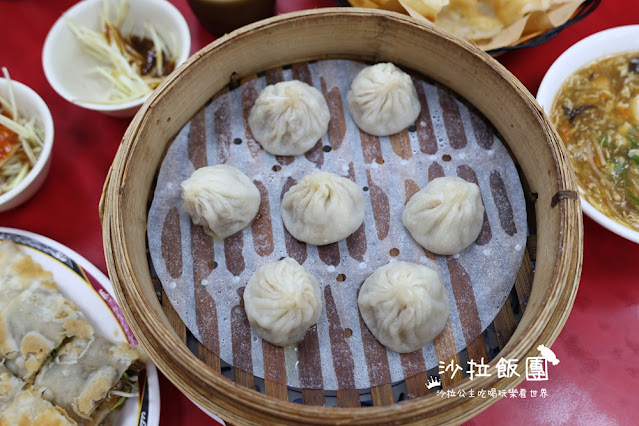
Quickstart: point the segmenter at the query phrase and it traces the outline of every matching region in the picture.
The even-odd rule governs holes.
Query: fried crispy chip
[[[435,21],[437,25],[442,27],[465,39],[474,40],[486,39],[497,35],[505,26],[496,15],[492,5],[486,2],[474,0],[451,0],[450,4],[441,10]]]
[[[399,12],[405,13],[405,10],[399,2],[398,0],[350,0],[350,4],[355,7],[361,7],[370,8],[381,9]]]
[[[436,20],[437,16],[443,8],[449,5],[450,1],[448,0],[403,0],[399,2],[407,6],[421,14],[423,16],[433,21]]]
[[[435,19],[437,15],[443,7],[449,4],[449,0],[366,0],[350,0],[350,5],[357,7],[363,7],[383,9],[399,12],[406,13],[406,7],[431,20]]]
[[[518,44],[564,23],[575,13],[583,1],[571,0],[350,0],[351,5],[389,10],[406,13],[427,24],[434,24],[476,44],[480,48],[487,50]]]
[[[505,25],[509,25],[531,12],[536,11],[547,11],[551,5],[551,0],[491,0],[490,2],[496,12],[497,16]]]

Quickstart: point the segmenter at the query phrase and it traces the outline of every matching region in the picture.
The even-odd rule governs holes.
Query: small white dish
[[[43,133],[43,148],[33,168],[16,187],[0,196],[0,212],[14,208],[30,199],[42,186],[48,174],[54,137],[54,128],[52,116],[46,104],[38,94],[27,86],[12,79],[10,81],[4,78],[0,78],[0,91],[8,97],[10,84],[13,91],[19,116],[29,119],[34,116],[36,125]]]
[[[61,97],[81,107],[118,117],[132,117],[146,100],[149,95],[124,103],[101,103],[99,99],[105,99],[110,85],[106,80],[89,71],[100,63],[83,51],[81,44],[69,29],[65,17],[70,18],[79,24],[94,30],[100,32],[100,18],[104,0],[82,0],[68,10],[54,23],[45,40],[42,55],[43,69],[48,82]],[[176,59],[175,64],[176,68],[190,56],[191,41],[189,28],[183,16],[170,2],[163,0],[128,0],[130,7],[122,27],[125,33],[144,34],[144,23],[150,21],[175,55]],[[113,10],[119,0],[108,0]]]
[[[552,65],[546,73],[540,85],[536,98],[538,102],[546,112],[550,112],[556,95],[564,81],[572,74],[579,69],[598,59],[621,53],[635,51],[639,52],[639,25],[631,25],[612,28],[596,33],[581,40],[565,51]],[[608,217],[597,209],[581,196],[581,203],[584,213],[607,229],[635,243],[639,243],[639,232],[621,224]]]
[[[103,273],[87,260],[74,251],[59,243],[43,236],[22,230],[0,227],[0,239],[11,239],[46,270],[52,272],[60,292],[80,309],[97,332],[112,340],[136,344],[137,341],[127,323],[115,297],[111,282]],[[136,398],[129,398],[122,408],[114,413],[112,425],[117,426],[136,426],[140,425],[159,426],[160,400],[159,381],[156,366],[149,360],[139,382],[140,396]]]

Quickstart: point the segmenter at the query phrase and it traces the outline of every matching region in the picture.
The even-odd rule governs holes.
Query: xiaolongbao
[[[475,184],[458,177],[440,177],[433,180],[413,196],[407,204],[402,215],[402,222],[416,241],[426,249],[437,254],[450,255],[458,253],[476,240],[482,229],[484,213],[484,208],[479,187]]]
[[[196,170],[189,178],[182,182],[183,210],[190,215],[194,224],[203,226],[205,231],[211,236],[219,238],[225,238],[243,229],[251,223],[259,210],[260,200],[260,192],[250,179],[238,169],[232,166],[224,164],[203,167]]]
[[[328,106],[322,94],[316,89],[301,81],[293,80],[267,86],[262,90],[250,112],[248,121],[252,134],[265,150],[274,155],[299,155],[311,149],[327,131],[330,118]]]
[[[378,63],[378,64],[365,68],[354,78],[350,90],[347,95],[347,100],[350,113],[355,122],[363,131],[376,136],[386,136],[400,132],[416,120],[420,112],[421,108],[417,93],[410,76],[391,63]]]
[[[283,197],[281,207],[281,213],[285,227],[292,236],[299,240],[310,244],[321,245],[329,244],[344,239],[356,231],[364,221],[365,207],[365,200],[361,189],[352,181],[332,173],[322,172],[317,172],[304,176],[300,182],[290,188]]]
[[[298,262],[291,258],[286,258],[280,261],[266,264],[262,266],[251,276],[243,294],[244,306],[249,322],[259,336],[277,346],[284,346],[297,342],[302,339],[307,330],[317,322],[322,310],[321,292],[317,279],[305,270]]]
[[[363,319],[371,332],[379,342],[390,349],[400,353],[407,353],[416,351],[435,338],[443,329],[447,322],[450,310],[447,292],[438,273],[425,266],[401,261],[387,264],[379,268],[364,281],[358,296],[358,305]]]

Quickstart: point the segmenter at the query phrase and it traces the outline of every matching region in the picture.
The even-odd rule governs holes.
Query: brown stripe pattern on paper
[[[258,96],[257,83],[258,79],[254,77],[243,82],[241,86],[242,96],[242,107],[246,141],[251,157],[256,158],[262,150],[261,146],[253,137],[248,121],[251,110]]]
[[[264,364],[264,372],[265,376],[264,379],[273,382],[286,385],[286,368],[284,348],[273,345],[262,339],[262,348]]]
[[[450,146],[454,149],[460,149],[465,148],[467,144],[467,140],[460,112],[455,98],[446,90],[438,89],[438,94],[440,103],[442,110],[442,115]]]
[[[333,362],[338,384],[338,389],[355,389],[354,370],[354,360],[349,346],[344,337],[344,329],[342,328],[338,312],[332,294],[330,286],[326,286],[324,290],[324,297],[327,316],[329,327],[329,334],[333,358]]]
[[[177,278],[181,276],[183,267],[180,222],[179,212],[177,207],[173,207],[166,216],[163,224],[161,238],[162,255],[167,271],[172,278]]]
[[[366,163],[370,164],[375,161],[383,163],[383,156],[380,142],[379,137],[371,135],[363,131],[359,130],[360,137],[363,155]]]
[[[467,165],[461,165],[457,167],[457,175],[468,182],[473,183],[478,185],[478,180],[476,174],[472,168]]]
[[[293,163],[295,159],[295,157],[293,156],[286,156],[276,155],[275,157],[277,162],[281,165],[288,165]]]
[[[194,290],[195,296],[196,319],[201,341],[202,345],[203,344],[216,354],[220,354],[217,316],[217,310],[215,302],[206,289],[208,285],[214,285],[208,279],[214,268],[214,247],[212,238],[204,232],[202,227],[191,223],[191,249],[193,264]]]
[[[206,140],[205,109],[205,106],[196,113],[196,115],[192,118],[189,133],[188,156],[195,169],[196,170],[207,165]]]
[[[514,213],[503,181],[499,172],[495,170],[490,173],[490,185],[494,201],[497,208],[501,225],[504,231],[510,236],[516,235],[517,231],[514,219]]]
[[[262,257],[270,255],[274,249],[273,236],[270,212],[270,206],[267,188],[259,181],[253,181],[260,193],[261,199],[259,209],[256,217],[251,225],[255,252]]]
[[[311,149],[304,154],[305,158],[311,162],[317,165],[318,168],[321,168],[324,162],[324,153],[321,138]]]
[[[394,153],[403,159],[408,159],[412,157],[412,149],[410,144],[410,140],[408,135],[408,131],[405,129],[398,133],[391,135],[390,138],[391,146]]]
[[[410,199],[420,190],[419,185],[414,181],[410,179],[406,179],[404,183],[405,195],[405,203],[403,204],[407,204]]]
[[[294,162],[295,158],[294,156],[286,156],[276,155],[275,158],[277,162],[281,165],[288,165]]]
[[[313,87],[313,83],[310,69],[306,63],[293,64],[291,68],[293,79],[301,81]]]
[[[477,142],[479,146],[487,150],[491,148],[493,144],[494,140],[494,132],[490,125],[482,118],[478,114],[471,111],[470,117],[474,135]]]
[[[230,321],[231,321],[232,346],[233,358],[233,365],[235,369],[235,381],[242,385],[253,389],[254,385],[252,357],[251,336],[250,325],[243,306],[237,305],[232,308]],[[241,301],[243,296],[244,286],[237,291]],[[247,374],[238,374],[238,369]]]
[[[373,387],[391,383],[391,378],[386,349],[373,335],[368,328],[360,313],[359,318],[363,348],[368,370],[370,381],[370,386]]]
[[[348,166],[348,171],[346,175],[342,177],[345,177],[356,183],[355,171],[353,162],[351,161]]]
[[[323,390],[324,387],[320,355],[320,347],[318,334],[316,324],[307,331],[302,340],[297,345],[298,353],[300,384],[303,389],[310,389]]]
[[[232,133],[230,128],[231,118],[230,96],[220,96],[216,102],[217,107],[214,112],[214,127],[217,138],[216,144],[218,152],[219,163],[226,163],[230,157],[231,153],[230,151],[232,144]],[[224,89],[224,91],[228,91],[228,89]]]
[[[484,215],[482,227],[481,231],[478,237],[475,242],[478,245],[484,245],[491,241],[492,233],[488,219],[488,216],[486,210],[484,210]],[[478,180],[475,172],[469,166],[465,165],[460,165],[457,169],[458,176],[467,181],[475,184],[479,186]]]
[[[352,234],[346,238],[346,242],[349,254],[353,258],[362,263],[367,249],[367,244],[365,228],[365,222],[363,222],[361,226]]]
[[[421,81],[414,79],[414,83],[421,106],[421,110],[415,124],[416,128],[416,132],[418,139],[421,152],[430,155],[437,153],[438,147],[437,142],[432,125],[429,109],[424,89]]]
[[[442,177],[446,175],[445,174],[442,166],[434,161],[429,167],[428,172],[428,176],[429,182],[436,178]]]
[[[338,150],[342,144],[346,131],[346,126],[343,109],[341,95],[338,87],[334,87],[329,90],[327,90],[325,79],[321,77],[321,83],[322,91],[328,105],[331,118],[329,122],[328,134],[330,143],[333,150]]]
[[[239,232],[224,239],[224,249],[226,265],[227,269],[235,276],[239,276],[245,269],[245,261],[243,255],[243,232]]]
[[[376,185],[372,180],[370,171],[366,170],[370,195],[371,197],[371,202],[373,210],[373,214],[377,229],[377,232],[379,240],[384,240],[388,235],[390,224],[390,207],[388,198],[383,189]]]
[[[307,257],[307,247],[305,243],[299,241],[292,236],[283,224],[283,229],[286,248],[288,256],[294,259],[301,265],[304,263]],[[286,192],[293,186],[297,183],[295,179],[289,177],[286,182],[282,189],[280,196],[280,201]]]
[[[272,85],[280,82],[284,80],[283,70],[280,68],[275,68],[265,72],[265,78],[267,85]]]
[[[318,246],[318,253],[320,258],[324,263],[328,265],[335,266],[339,265],[340,261],[340,253],[339,249],[338,242],[329,244]]]
[[[300,385],[302,389],[303,400],[304,404],[321,406],[325,404],[324,384],[323,380],[320,353],[320,347],[318,335],[317,326],[313,325],[307,332],[297,346],[298,353]]]
[[[464,268],[458,261],[451,257],[447,257],[447,264],[450,275],[451,283],[455,298],[466,343],[470,344],[482,331],[481,323],[476,303],[470,276]]]

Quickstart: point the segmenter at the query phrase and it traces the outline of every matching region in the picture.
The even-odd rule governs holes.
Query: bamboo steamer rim
[[[147,155],[150,148],[142,143],[152,126],[170,130],[163,141],[165,146],[201,105],[185,106],[162,123],[155,115],[165,113],[169,107],[163,99],[192,84],[184,75],[200,72],[205,61],[223,54],[230,45],[242,45],[307,26],[318,26],[360,19],[370,20],[371,31],[378,31],[373,40],[382,40],[387,30],[401,29],[401,36],[417,37],[409,41],[441,43],[450,58],[467,57],[469,62],[485,68],[482,79],[510,92],[506,97],[517,102],[516,108],[505,107],[501,114],[520,109],[530,115],[521,119],[540,128],[546,144],[530,147],[530,154],[514,148],[514,155],[520,162],[524,155],[550,155],[552,159],[550,174],[552,192],[540,187],[536,210],[541,254],[554,259],[554,263],[546,265],[538,261],[533,284],[533,295],[541,280],[540,265],[544,277],[548,276],[548,287],[543,295],[538,295],[534,312],[529,306],[520,325],[501,353],[504,357],[521,360],[536,355],[538,344],[551,345],[566,321],[576,295],[581,270],[583,238],[582,218],[578,197],[556,197],[561,194],[576,194],[577,186],[561,140],[532,96],[512,74],[483,52],[443,31],[420,23],[407,16],[391,12],[357,8],[327,8],[292,13],[271,18],[239,29],[215,41],[195,54],[157,88],[134,118],[126,132],[108,176],[100,202],[100,213],[107,267],[124,314],[140,343],[163,373],[192,400],[230,421],[259,424],[270,422],[309,422],[331,424],[339,423],[420,422],[436,423],[465,421],[493,403],[498,399],[426,397],[397,403],[393,405],[358,408],[337,408],[302,405],[280,400],[243,387],[227,379],[196,358],[168,324],[156,298],[146,297],[154,294],[150,279],[148,262],[141,266],[132,263],[132,245],[145,245],[146,203],[151,188],[133,188],[129,183],[136,172],[132,158]],[[496,378],[496,358],[490,364],[491,376],[464,380],[452,388],[458,390],[482,389],[507,389],[515,387],[525,377]],[[412,58],[396,58],[385,50],[381,41],[373,48],[374,54],[363,55],[370,60],[388,60],[420,72],[419,62]],[[136,196],[141,198],[144,211],[136,226],[129,225],[125,219]],[[464,93],[446,72],[437,79],[472,102],[472,93]],[[487,106],[474,103],[493,124],[498,113]],[[341,45],[321,57],[358,56],[353,52],[340,52]],[[274,66],[318,58],[309,51],[309,57],[297,56]],[[503,124],[496,129],[505,137],[517,123]],[[136,267],[147,268],[144,276],[135,275]],[[216,91],[198,95],[203,99],[210,98]],[[134,232],[142,232],[142,239],[131,239]],[[546,229],[558,228],[557,235],[550,235]],[[153,175],[159,164],[149,164]]]

